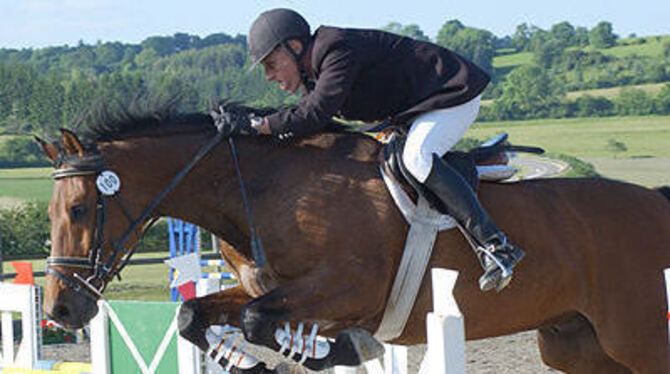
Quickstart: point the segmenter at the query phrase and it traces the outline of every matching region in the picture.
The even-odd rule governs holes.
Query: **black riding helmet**
[[[288,54],[292,56],[296,63],[303,83],[308,89],[311,89],[311,85],[302,61],[311,40],[310,26],[301,15],[294,11],[289,9],[278,8],[261,13],[252,25],[247,38],[248,48],[252,62],[250,70],[256,66],[278,46],[281,46]],[[303,48],[299,55],[289,47],[287,40],[296,39],[301,41]]]

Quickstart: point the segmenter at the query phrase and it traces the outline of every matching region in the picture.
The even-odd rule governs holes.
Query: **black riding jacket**
[[[314,89],[304,96],[297,107],[280,111],[267,117],[273,136],[282,138],[307,135],[318,132],[332,116],[336,115],[346,119],[373,122],[387,119],[396,124],[405,124],[418,114],[437,109],[452,107],[467,102],[481,93],[489,82],[489,77],[484,71],[460,55],[431,43],[418,41],[378,30],[346,29],[330,27],[319,27],[314,34],[309,63],[315,79]]]

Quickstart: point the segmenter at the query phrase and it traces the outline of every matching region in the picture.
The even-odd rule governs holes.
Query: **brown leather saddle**
[[[466,152],[456,151],[449,151],[443,156],[443,160],[458,171],[476,192],[480,181],[477,166],[496,165],[507,165],[509,161],[508,152],[521,152],[537,154],[545,153],[542,148],[527,146],[519,146],[508,144],[508,133],[502,133],[488,140],[481,145]],[[394,132],[380,153],[380,162],[385,173],[397,183],[415,200],[419,193],[434,206],[440,206],[433,194],[414,178],[407,170],[402,161],[402,153],[406,139],[402,133]]]

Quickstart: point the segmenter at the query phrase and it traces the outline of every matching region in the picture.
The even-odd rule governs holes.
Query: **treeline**
[[[5,260],[21,258],[46,257],[50,251],[50,224],[47,214],[47,203],[31,201],[16,206],[0,209],[0,252]],[[168,247],[167,223],[163,220],[159,220],[144,236],[137,248],[137,252],[162,251],[167,251]]]
[[[21,133],[36,132],[51,135],[60,127],[72,127],[79,119],[80,112],[97,100],[124,99],[149,92],[167,96],[181,95],[182,111],[204,111],[212,98],[231,98],[253,104],[279,106],[296,101],[295,97],[286,94],[266,82],[260,70],[248,73],[246,68],[248,64],[245,40],[242,36],[232,37],[222,34],[211,35],[203,39],[188,34],[177,34],[172,37],[151,37],[138,45],[119,43],[80,44],[75,47],[55,47],[33,50],[0,50],[0,133]]]
[[[245,36],[239,35],[213,34],[203,38],[183,33],[170,36],[153,36],[138,44],[114,42],[51,47],[39,49],[0,49],[0,134],[23,134],[34,132],[51,135],[60,127],[71,127],[79,122],[79,114],[93,101],[132,97],[145,92],[160,93],[167,96],[181,94],[183,111],[205,111],[212,97],[229,98],[255,105],[278,106],[297,102],[297,96],[283,93],[276,86],[265,82],[261,68],[249,74]],[[584,89],[670,81],[670,39],[663,46],[663,57],[639,56],[616,57],[602,50],[622,43],[609,22],[601,22],[593,28],[575,27],[565,21],[546,30],[527,24],[519,25],[512,36],[498,37],[486,30],[469,27],[456,20],[448,20],[433,39],[427,36],[418,25],[391,23],[383,29],[422,40],[431,41],[456,51],[471,59],[491,73],[493,81],[485,93],[485,98],[494,99],[496,104],[483,110],[483,119],[513,119],[589,115],[617,115],[629,113],[667,113],[665,90],[657,97],[640,98],[642,93],[626,94],[646,103],[639,109],[629,109],[623,97],[613,101],[597,98],[585,98],[573,103],[565,103],[564,92]],[[514,68],[494,68],[493,57],[516,52],[533,53],[533,63]],[[630,43],[645,43],[653,38],[626,39]],[[34,163],[29,157],[19,157],[19,165]],[[0,152],[0,164],[4,155],[15,153],[6,149]],[[9,144],[15,151],[20,144]]]
[[[583,95],[573,100],[566,100],[565,95],[565,87],[560,81],[553,79],[550,72],[536,65],[528,65],[513,70],[501,85],[501,95],[490,104],[482,107],[478,119],[482,121],[516,120],[546,118],[593,117],[639,115],[670,115],[670,83],[663,86],[658,93],[652,94],[637,88],[622,88],[614,98],[610,99],[601,96]]]

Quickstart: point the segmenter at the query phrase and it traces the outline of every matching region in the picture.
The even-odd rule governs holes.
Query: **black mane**
[[[178,97],[174,97],[162,99],[149,99],[141,97],[134,99],[128,103],[122,103],[117,100],[96,102],[89,108],[80,114],[79,118],[74,127],[87,141],[94,142],[120,140],[140,136],[156,136],[197,131],[215,131],[212,119],[209,114],[199,113],[180,113],[178,109],[180,102]],[[219,104],[229,111],[239,114],[238,118],[246,118],[252,113],[258,116],[264,116],[276,112],[276,108],[255,108],[231,101],[223,101]],[[329,132],[341,132],[346,131],[345,126],[330,120],[325,130]]]

